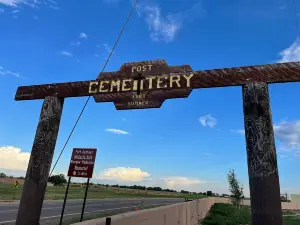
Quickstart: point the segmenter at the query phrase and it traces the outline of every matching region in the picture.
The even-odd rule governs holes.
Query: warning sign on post
[[[73,177],[75,177],[92,178],[97,149],[89,148],[74,148],[73,151],[70,163],[68,172],[68,176]]]

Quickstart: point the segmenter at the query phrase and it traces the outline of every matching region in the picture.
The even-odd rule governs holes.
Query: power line
[[[111,51],[101,71],[101,73],[104,71],[115,49],[126,27],[136,7],[139,0],[136,0],[133,6],[131,11],[128,16],[123,26]],[[80,119],[91,97],[92,96],[89,96],[86,101],[75,123],[64,145],[53,167],[49,176],[51,176],[61,156],[69,141]]]
[[[297,32],[298,30],[298,35],[296,36],[300,36],[300,23],[299,22],[297,13],[295,0],[292,0],[293,10],[296,24]]]

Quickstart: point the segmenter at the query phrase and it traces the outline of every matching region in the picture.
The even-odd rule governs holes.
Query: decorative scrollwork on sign
[[[278,176],[278,171],[275,146],[273,127],[272,118],[270,107],[270,102],[268,89],[268,85],[265,83],[251,83],[243,86],[244,115],[246,140],[248,161],[249,178],[271,176],[269,175],[274,175]]]
[[[57,138],[64,100],[56,97],[46,97],[43,104],[37,129],[36,134],[33,145],[30,159],[26,176],[26,179],[32,180],[37,183],[45,183],[47,182],[52,160]]]

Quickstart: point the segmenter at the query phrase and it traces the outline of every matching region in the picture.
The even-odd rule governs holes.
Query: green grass
[[[246,206],[242,206],[239,211],[235,206],[229,204],[225,204],[215,203],[211,208],[208,215],[202,222],[202,225],[240,225],[251,224],[251,214],[250,207]]]
[[[220,203],[215,203],[211,208],[208,214],[204,220],[202,221],[202,225],[250,225],[251,223],[251,211],[249,206],[243,206],[239,209],[233,205]],[[300,223],[300,217],[293,216],[294,212],[290,211],[283,211],[283,215],[289,215],[283,217],[284,221],[284,225],[299,225]]]
[[[116,198],[124,198],[145,197],[143,198],[149,197],[154,198],[152,197],[167,198],[194,198],[196,199],[206,197],[201,195],[192,195],[176,193],[168,193],[168,192],[161,194],[161,192],[157,193],[153,191],[146,191],[127,189],[118,189],[120,190],[102,188],[98,187],[92,187],[88,189],[88,194],[87,198],[90,199]],[[6,184],[0,183],[0,200],[19,200],[21,196],[22,190],[22,185],[15,189],[13,184]],[[45,199],[48,200],[62,200],[64,197],[66,189],[65,187],[52,187],[48,186],[46,190]],[[81,187],[70,187],[68,195],[68,199],[80,199],[84,198],[85,188]]]
[[[299,225],[300,223],[300,219],[299,217],[291,216],[287,216],[289,217],[284,217],[284,225]]]

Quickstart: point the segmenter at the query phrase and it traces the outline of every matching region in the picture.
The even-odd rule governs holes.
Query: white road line
[[[141,205],[137,205],[133,206],[118,208],[114,208],[110,209],[98,210],[86,212],[83,213],[86,214],[87,214],[99,212],[116,210],[129,208],[136,207],[140,206]],[[58,215],[54,216],[44,217],[40,218],[40,220],[44,219],[48,219],[60,217],[62,215]],[[71,214],[64,214],[64,217],[69,216],[77,215],[81,215],[81,213],[73,213]],[[16,220],[13,220],[9,221],[0,221],[0,223],[11,223],[16,222]],[[164,204],[151,204],[149,205],[144,205],[147,206],[162,205]]]
[[[100,203],[98,204],[86,204],[86,207],[90,206],[105,205],[115,204],[117,203]],[[81,207],[82,209],[82,204],[84,203],[82,203],[78,205],[72,205],[70,206],[66,205],[66,208],[68,208]],[[58,207],[44,208],[42,208],[43,211],[43,209],[47,210],[56,209],[62,208],[62,206]],[[137,203],[135,202],[120,202],[118,204],[122,204],[133,203]]]
[[[102,205],[117,204],[123,204],[132,203],[141,202],[139,201],[132,201],[130,202],[119,202],[107,203],[91,204],[86,204],[86,207],[91,206]],[[42,208],[42,210],[46,210],[59,209],[63,207],[61,206],[57,207],[45,208]],[[66,205],[66,209],[67,208],[82,207],[82,204],[78,204],[80,205],[72,205],[70,206]],[[19,209],[12,209],[8,210],[0,210],[0,215],[1,213],[2,212],[7,212],[16,211]]]

